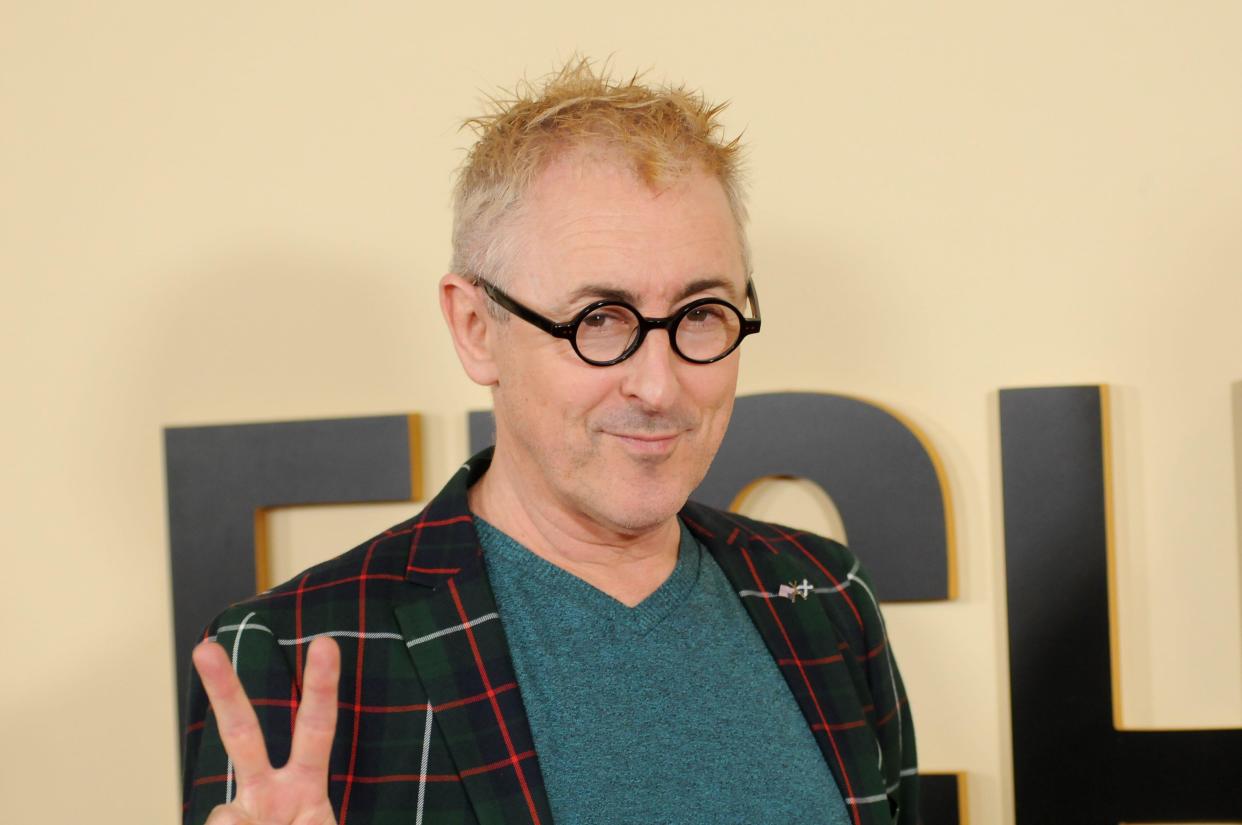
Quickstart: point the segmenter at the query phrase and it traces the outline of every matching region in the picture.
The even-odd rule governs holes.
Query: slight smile
[[[658,456],[672,452],[682,432],[678,432],[667,434],[650,434],[646,433],[626,434],[608,432],[607,434],[617,439],[630,451],[637,454]]]

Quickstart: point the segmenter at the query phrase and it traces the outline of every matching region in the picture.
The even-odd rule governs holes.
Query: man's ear
[[[495,386],[498,382],[498,371],[494,356],[496,345],[497,326],[495,318],[488,312],[486,295],[470,280],[454,273],[448,273],[441,280],[439,286],[440,305],[451,335],[458,357],[470,379],[483,386]]]

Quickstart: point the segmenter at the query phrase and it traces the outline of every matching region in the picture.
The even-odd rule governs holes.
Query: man
[[[471,459],[421,514],[347,553],[223,613],[195,652],[186,763],[187,823],[503,823],[744,822],[913,823],[916,817],[914,740],[906,700],[872,591],[849,552],[834,542],[687,503],[719,447],[731,414],[742,340],[761,326],[742,227],[737,142],[721,142],[715,108],[686,91],[612,82],[582,61],[474,123],[480,136],[458,179],[453,270],[440,281],[441,306],[468,377],[493,390],[496,448]]]

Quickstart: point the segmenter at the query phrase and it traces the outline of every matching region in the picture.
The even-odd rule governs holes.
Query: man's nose
[[[620,388],[624,394],[637,400],[650,410],[666,410],[674,404],[680,391],[680,384],[677,371],[680,367],[681,358],[672,350],[670,336],[666,330],[656,329],[649,332],[641,345],[634,354],[616,367],[626,371]]]

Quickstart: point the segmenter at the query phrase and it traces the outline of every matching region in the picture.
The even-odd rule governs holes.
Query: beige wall
[[[1113,385],[1124,719],[1130,726],[1242,726],[1242,622],[1238,539],[1242,342],[1242,52],[1239,2],[845,3],[512,3],[5,3],[0,17],[0,331],[5,379],[3,501],[5,676],[0,682],[0,778],[8,822],[172,822],[178,807],[161,433],[164,425],[421,411],[426,418],[428,485],[439,486],[465,453],[464,411],[488,402],[459,372],[431,296],[447,256],[449,176],[467,139],[454,127],[494,85],[543,72],[576,49],[733,98],[727,121],[751,142],[753,242],[767,325],[744,355],[740,391],[813,390],[863,395],[899,410],[928,432],[947,465],[959,535],[961,596],[955,603],[893,606],[889,619],[916,705],[925,768],[968,771],[973,823],[1012,823],[996,407],[999,386],[1104,382]],[[400,513],[364,509],[343,514],[285,512],[273,522],[280,553],[323,552]],[[805,491],[773,490],[751,504],[760,514],[823,519]]]

